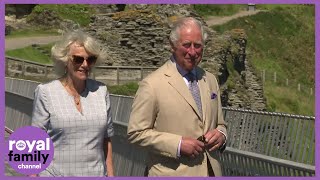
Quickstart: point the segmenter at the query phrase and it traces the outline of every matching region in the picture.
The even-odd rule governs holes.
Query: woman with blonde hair
[[[113,176],[112,151],[112,146],[110,137],[114,135],[114,131],[111,117],[110,102],[109,94],[106,86],[102,83],[88,78],[89,74],[93,66],[106,57],[105,51],[97,41],[88,35],[81,31],[73,31],[63,36],[60,42],[58,42],[53,46],[51,51],[56,73],[60,78],[40,85],[36,88],[32,116],[32,125],[43,129],[48,133],[52,140],[54,145],[54,157],[49,167],[38,175],[41,176]]]

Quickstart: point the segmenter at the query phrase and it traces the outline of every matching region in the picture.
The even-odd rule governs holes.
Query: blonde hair
[[[80,30],[76,30],[76,31],[69,32],[62,36],[62,37],[61,41],[57,42],[51,49],[51,56],[54,64],[55,72],[59,77],[63,76],[66,72],[66,66],[69,59],[70,48],[72,44],[76,44],[80,46],[84,47],[87,52],[97,57],[97,60],[96,65],[108,56],[105,49],[103,49],[100,43],[92,37]]]

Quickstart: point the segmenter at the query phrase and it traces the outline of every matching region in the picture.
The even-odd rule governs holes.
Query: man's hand
[[[199,154],[203,152],[204,148],[204,143],[195,139],[187,137],[182,137],[182,139],[180,149],[181,155],[183,155],[194,158],[195,157],[199,155]]]
[[[205,143],[206,147],[210,148],[209,151],[213,151],[216,150],[223,145],[226,140],[225,136],[220,132],[216,129],[212,129],[214,130],[209,130],[204,136],[206,144]]]

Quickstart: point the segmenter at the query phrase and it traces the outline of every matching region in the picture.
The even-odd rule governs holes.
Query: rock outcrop
[[[189,5],[127,5],[126,11],[122,11],[113,13],[99,14],[92,17],[92,22],[86,31],[101,41],[108,50],[110,58],[102,64],[109,65],[138,66],[158,67],[168,60],[171,53],[168,39],[172,23],[180,16],[192,16],[200,20],[206,25],[204,20],[195,13]],[[205,69],[217,76],[221,86],[222,102],[224,106],[239,108],[248,108],[256,110],[265,110],[266,108],[262,85],[254,73],[254,71],[249,62],[246,55],[246,44],[247,40],[245,32],[241,29],[235,29],[220,35],[211,29],[206,27],[209,37],[205,46],[205,51],[201,65]]]
[[[113,4],[115,5],[90,5],[95,8],[97,13],[92,16],[90,25],[84,29],[87,32],[98,39],[105,46],[109,53],[109,57],[100,65],[111,65],[153,67],[158,67],[168,60],[171,55],[169,41],[168,39],[172,23],[181,16],[192,16],[202,21],[209,36],[205,45],[205,50],[202,61],[201,66],[208,71],[216,75],[220,85],[223,106],[239,108],[244,108],[256,110],[266,110],[266,102],[263,93],[262,84],[255,74],[253,69],[247,56],[246,49],[247,38],[245,32],[241,29],[234,29],[222,34],[218,34],[207,26],[204,20],[194,12],[191,5],[174,5],[170,4],[162,5],[143,5],[145,4],[133,5]],[[14,24],[27,24],[40,23],[49,27],[57,26],[63,29],[74,29],[78,28],[75,22],[60,19],[54,12],[48,11],[43,11],[29,23],[22,22],[16,23],[19,20],[13,19]]]

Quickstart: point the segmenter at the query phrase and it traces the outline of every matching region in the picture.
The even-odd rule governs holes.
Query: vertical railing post
[[[144,79],[143,78],[143,67],[141,67],[140,70],[141,74],[140,75],[140,80]]]
[[[45,78],[48,78],[48,66],[46,65],[44,65],[44,74]]]
[[[92,74],[92,79],[96,79],[96,74],[95,70],[96,72],[96,68],[97,67],[93,68],[91,72]]]
[[[117,67],[117,85],[121,84],[120,83],[119,71],[119,67]]]
[[[21,76],[23,77],[25,74],[26,66],[25,68],[26,64],[25,61],[22,61],[21,67],[22,66]]]
[[[5,59],[5,74],[6,76],[9,75],[9,67],[8,69],[9,65],[8,67],[9,61],[9,60],[6,56]]]

